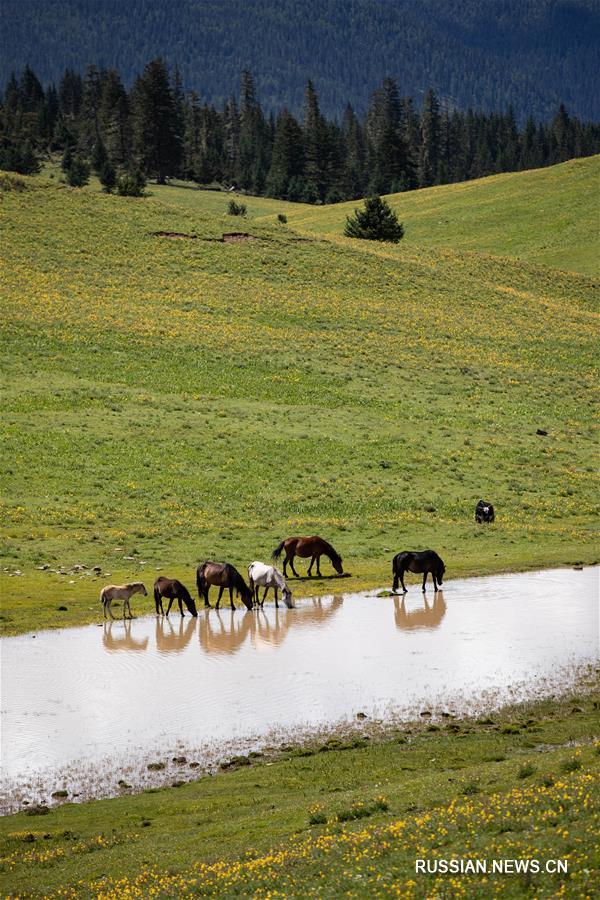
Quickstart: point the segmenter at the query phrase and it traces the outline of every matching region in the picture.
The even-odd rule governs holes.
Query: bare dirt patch
[[[157,232],[152,232],[153,236],[170,239],[197,239],[197,235],[184,233],[163,231],[155,231]]]

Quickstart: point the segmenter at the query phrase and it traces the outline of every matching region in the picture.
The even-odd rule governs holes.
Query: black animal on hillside
[[[402,551],[395,556],[392,563],[393,581],[393,591],[397,592],[400,583],[404,593],[408,592],[404,582],[404,573],[407,571],[418,574],[424,573],[422,589],[425,593],[427,576],[431,573],[435,591],[439,590],[437,585],[442,586],[445,569],[445,564],[436,552],[431,550],[423,551]]]
[[[489,524],[494,522],[495,516],[494,508],[492,504],[481,499],[476,503],[475,514],[475,520],[477,524]]]

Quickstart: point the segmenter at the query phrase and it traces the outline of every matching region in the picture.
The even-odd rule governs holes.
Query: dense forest
[[[490,112],[511,107],[520,126],[529,115],[547,121],[561,101],[580,119],[600,121],[600,95],[594,86],[597,80],[597,37],[600,31],[600,9],[597,0],[302,0],[127,0],[3,0],[0,36],[0,85],[27,63],[34,66],[43,84],[58,83],[64,68],[82,72],[87,64],[119,70],[128,89],[149,59],[160,56],[181,73],[185,85],[207,103],[221,108],[237,89],[240,70],[249,69],[254,75],[266,113],[286,107],[298,117],[302,114],[305,81],[310,76],[318,88],[321,108],[327,117],[342,116],[349,97],[360,115],[366,111],[372,89],[389,74],[400,86],[402,94],[421,100],[430,85],[446,103],[460,109],[472,108]]]
[[[600,125],[580,123],[561,103],[550,123],[537,123],[530,117],[520,130],[511,109],[503,113],[460,112],[441,103],[433,90],[428,90],[419,111],[410,98],[401,96],[395,80],[387,77],[373,95],[363,118],[347,105],[341,123],[323,116],[313,82],[307,82],[301,120],[284,108],[276,116],[263,114],[251,72],[242,72],[239,100],[231,96],[221,110],[202,102],[194,92],[185,93],[179,71],[171,73],[161,58],[149,62],[128,92],[117,70],[88,67],[84,77],[68,69],[57,84],[44,88],[31,67],[10,78],[0,102],[0,168],[29,174],[39,169],[41,159],[61,152],[63,169],[71,185],[84,184],[92,167],[108,191],[120,185],[122,192],[139,193],[147,177],[162,183],[168,178],[183,178],[202,184],[224,183],[246,192],[307,203],[330,202],[475,178],[493,173],[538,167],[600,152]]]

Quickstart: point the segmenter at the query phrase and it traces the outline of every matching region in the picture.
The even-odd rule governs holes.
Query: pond
[[[363,727],[363,723],[407,721],[423,712],[461,714],[491,708],[509,701],[549,694],[567,685],[581,667],[597,662],[599,654],[598,567],[579,571],[568,569],[448,581],[437,595],[430,588],[424,598],[419,585],[411,583],[407,597],[375,597],[375,592],[301,600],[293,610],[270,606],[261,611],[201,610],[197,619],[172,613],[169,619],[150,617],[6,638],[2,644],[2,810],[7,811],[65,788],[71,798],[108,795],[193,775],[189,768],[212,767],[232,754],[286,741],[337,726]],[[133,611],[141,612],[146,598],[134,597]],[[165,769],[149,770],[147,765],[163,761]]]

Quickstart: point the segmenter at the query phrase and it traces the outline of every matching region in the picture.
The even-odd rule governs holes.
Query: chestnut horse
[[[404,551],[399,553],[394,557],[392,565],[393,577],[393,591],[396,592],[400,582],[404,593],[408,592],[404,582],[404,575],[406,571],[419,574],[424,573],[422,588],[424,593],[428,574],[431,573],[434,585],[434,590],[438,591],[438,585],[442,584],[445,570],[445,566],[442,560],[436,552],[431,550],[423,551]]]
[[[272,557],[275,560],[279,558],[284,550],[286,555],[283,564],[284,577],[287,576],[287,565],[289,561],[294,576],[299,577],[295,569],[293,560],[295,556],[306,558],[310,557],[311,561],[308,570],[308,576],[312,576],[312,568],[315,562],[317,567],[317,576],[321,577],[320,564],[320,557],[325,554],[330,560],[334,568],[339,575],[343,574],[342,558],[330,544],[319,536],[309,537],[290,537],[282,541],[273,552]]]
[[[199,598],[204,600],[204,607],[209,609],[209,590],[211,585],[220,587],[216,606],[218,610],[225,587],[229,589],[230,607],[234,611],[233,592],[234,588],[249,611],[253,608],[253,593],[247,585],[243,578],[234,566],[228,563],[216,563],[207,560],[197,568],[196,580]]]
[[[184,616],[182,601],[186,606],[192,616],[197,616],[197,609],[194,601],[186,587],[178,579],[172,579],[162,576],[157,578],[154,584],[154,597],[157,616],[160,614],[165,615],[162,602],[162,598],[167,598],[169,602],[166,614],[168,617],[173,601],[177,599],[181,616]]]

